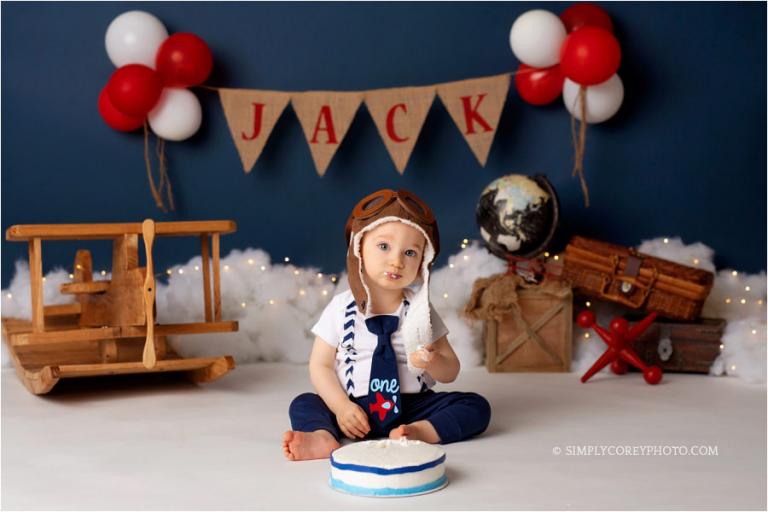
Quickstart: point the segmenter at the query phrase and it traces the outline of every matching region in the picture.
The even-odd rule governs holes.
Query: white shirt
[[[377,336],[368,331],[363,314],[358,311],[351,290],[347,290],[336,295],[327,306],[311,332],[336,349],[336,372],[340,382],[348,395],[356,397],[364,396],[368,394],[372,356],[377,344]],[[430,388],[436,383],[426,371],[416,376],[408,370],[405,346],[400,327],[390,338],[397,358],[401,393],[417,393]],[[433,342],[448,334],[448,329],[430,304],[430,312]],[[407,313],[407,297],[410,290],[406,289],[406,299],[392,316],[398,316],[401,324]]]

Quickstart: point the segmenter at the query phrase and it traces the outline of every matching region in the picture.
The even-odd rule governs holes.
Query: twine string
[[[586,86],[581,85],[579,90],[578,97],[578,105],[580,116],[578,132],[576,126],[576,118],[572,113],[570,120],[572,141],[574,148],[574,163],[572,172],[572,176],[578,175],[585,202],[585,207],[589,207],[589,190],[584,175],[584,170],[583,163],[585,151],[587,122],[586,121]]]
[[[159,191],[161,195],[164,188],[165,190],[170,210],[175,212],[175,205],[170,178],[168,174],[168,169],[165,151],[165,140],[160,137],[157,138],[156,151],[159,165],[160,181]]]
[[[158,161],[159,167],[158,171],[159,173],[159,180],[158,189],[161,195],[165,186],[166,179],[166,175],[163,171],[163,163],[162,158],[163,154],[163,150],[162,146],[164,141],[161,137],[157,137],[156,142],[155,153]]]
[[[522,75],[543,71],[541,68],[531,68],[524,70],[519,70],[506,73],[512,77],[519,74]],[[190,88],[216,92],[223,88],[219,87],[204,85],[197,85]],[[346,91],[349,92],[366,92],[364,91]],[[496,76],[502,76],[501,75],[494,75]]]
[[[150,190],[156,204],[163,212],[167,211],[163,202],[161,194],[159,193],[153,176],[151,163],[149,153],[149,128],[146,120],[144,123],[144,156]]]

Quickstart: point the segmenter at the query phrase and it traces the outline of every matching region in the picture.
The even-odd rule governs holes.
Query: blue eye
[[[389,249],[389,245],[387,243],[381,242],[383,243],[379,243],[378,246],[382,251],[386,251]]]
[[[417,252],[415,250],[409,249],[405,251],[405,255],[409,257],[415,257],[417,256]]]

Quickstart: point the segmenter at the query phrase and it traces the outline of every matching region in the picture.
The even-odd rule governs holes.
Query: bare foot
[[[410,424],[400,426],[390,431],[389,438],[392,439],[399,439],[403,437],[406,437],[411,440],[418,440],[432,444],[436,444],[440,442],[440,438],[436,431],[430,422],[425,420],[421,420]]]
[[[285,431],[282,443],[284,454],[289,460],[295,461],[302,460],[321,459],[328,458],[333,450],[341,446],[332,435],[326,430],[318,430],[313,432]]]

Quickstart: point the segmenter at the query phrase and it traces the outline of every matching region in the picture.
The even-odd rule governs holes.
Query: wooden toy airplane
[[[218,378],[235,368],[232,356],[181,358],[168,346],[166,336],[173,335],[238,331],[238,322],[221,320],[220,267],[220,235],[236,231],[235,221],[155,222],[149,219],[141,223],[20,225],[11,226],[5,234],[8,241],[28,241],[32,314],[31,321],[13,318],[2,318],[3,332],[18,376],[33,394],[46,394],[62,378],[155,372],[182,371],[194,382],[207,382]],[[155,236],[197,236],[201,240],[204,322],[156,324],[155,284],[152,249]],[[75,302],[71,304],[44,306],[43,301],[42,240],[93,240],[112,239],[113,249],[111,280],[93,280],[91,253],[86,250],[77,250],[73,282],[61,285],[61,293],[74,295]],[[139,267],[138,236],[143,238],[147,267]],[[211,295],[211,273],[213,284]]]

